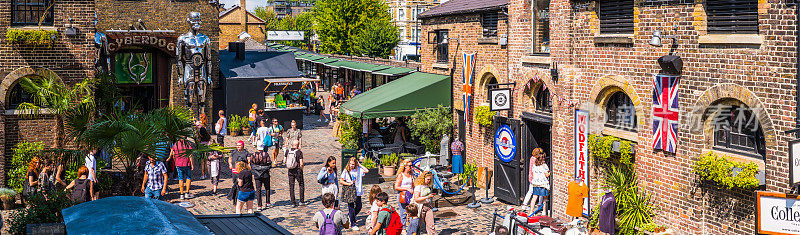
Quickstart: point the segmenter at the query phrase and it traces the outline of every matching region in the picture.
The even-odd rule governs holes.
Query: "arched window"
[[[33,76],[27,76],[29,77],[20,78],[13,87],[9,90],[8,98],[7,109],[17,109],[21,103],[33,103],[34,99],[33,94],[29,92],[23,88],[22,83],[30,80],[41,79],[41,78]]]
[[[549,89],[548,89],[543,85],[541,85],[536,91],[534,99],[535,99],[534,102],[536,111],[539,111],[548,113],[552,113],[552,101],[550,95]]]
[[[717,105],[714,109],[716,114],[710,122],[714,127],[714,148],[718,150],[727,151],[750,156],[757,157],[763,159],[766,151],[764,137],[758,117],[754,114],[750,108],[742,104],[734,105]]]
[[[637,120],[634,106],[630,98],[623,92],[617,92],[611,95],[606,105],[606,121],[605,126],[617,129],[621,129],[631,131],[636,131],[637,125]]]

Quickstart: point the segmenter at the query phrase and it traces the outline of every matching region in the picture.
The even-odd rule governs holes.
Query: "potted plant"
[[[231,115],[231,119],[228,124],[228,128],[231,136],[238,136],[240,131],[241,131],[242,126],[241,125],[241,120],[240,122],[241,117],[236,115]]]
[[[8,210],[13,209],[14,204],[16,200],[16,197],[17,193],[15,190],[7,188],[0,188],[0,198],[2,201],[4,210]]]
[[[643,224],[641,227],[637,227],[637,230],[646,235],[669,235],[674,234],[674,231],[666,226],[654,223],[650,222],[652,223]]]
[[[385,155],[381,157],[381,163],[383,170],[383,175],[386,176],[394,176],[395,174],[395,168],[397,161],[399,157],[396,153],[392,153],[394,154]]]
[[[378,169],[378,163],[373,160],[370,158],[366,158],[362,163],[362,165],[370,171],[366,174],[365,174],[362,180],[363,185],[373,184],[377,184],[381,183],[381,178]]]

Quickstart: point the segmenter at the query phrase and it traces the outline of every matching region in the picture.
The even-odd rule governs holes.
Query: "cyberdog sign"
[[[757,232],[760,234],[784,235],[791,234],[800,234],[800,196],[794,195],[789,195],[782,193],[758,191],[756,194],[756,222]]]

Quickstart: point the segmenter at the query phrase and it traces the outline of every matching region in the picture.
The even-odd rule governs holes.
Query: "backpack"
[[[71,199],[78,204],[88,201],[89,201],[89,184],[90,180],[88,179],[77,179],[73,182],[75,182],[73,190],[72,189]]]
[[[401,234],[403,227],[399,214],[395,211],[393,207],[389,207],[391,208],[384,208],[380,210],[382,211],[391,212],[389,224],[386,228],[386,234],[389,235],[401,235]]]
[[[320,210],[320,213],[325,216],[325,219],[323,224],[320,228],[320,235],[335,235],[339,234],[339,229],[334,222],[334,215],[336,214],[337,210],[332,210],[331,213],[326,215],[324,212],[324,210]]]
[[[286,150],[285,161],[287,169],[294,169],[298,167],[299,165],[296,155],[299,150],[300,149],[296,149],[292,150]]]

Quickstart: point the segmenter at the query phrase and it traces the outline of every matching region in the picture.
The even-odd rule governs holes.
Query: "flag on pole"
[[[473,81],[473,77],[475,62],[475,53],[470,54],[462,53],[463,57],[463,81],[462,86],[464,106],[465,122],[465,126],[469,126],[470,109],[470,105],[473,93],[473,87],[472,85]]]
[[[653,80],[653,140],[652,147],[655,149],[661,149],[668,152],[675,153],[677,144],[677,131],[679,111],[678,103],[677,84],[680,76],[656,75]]]

